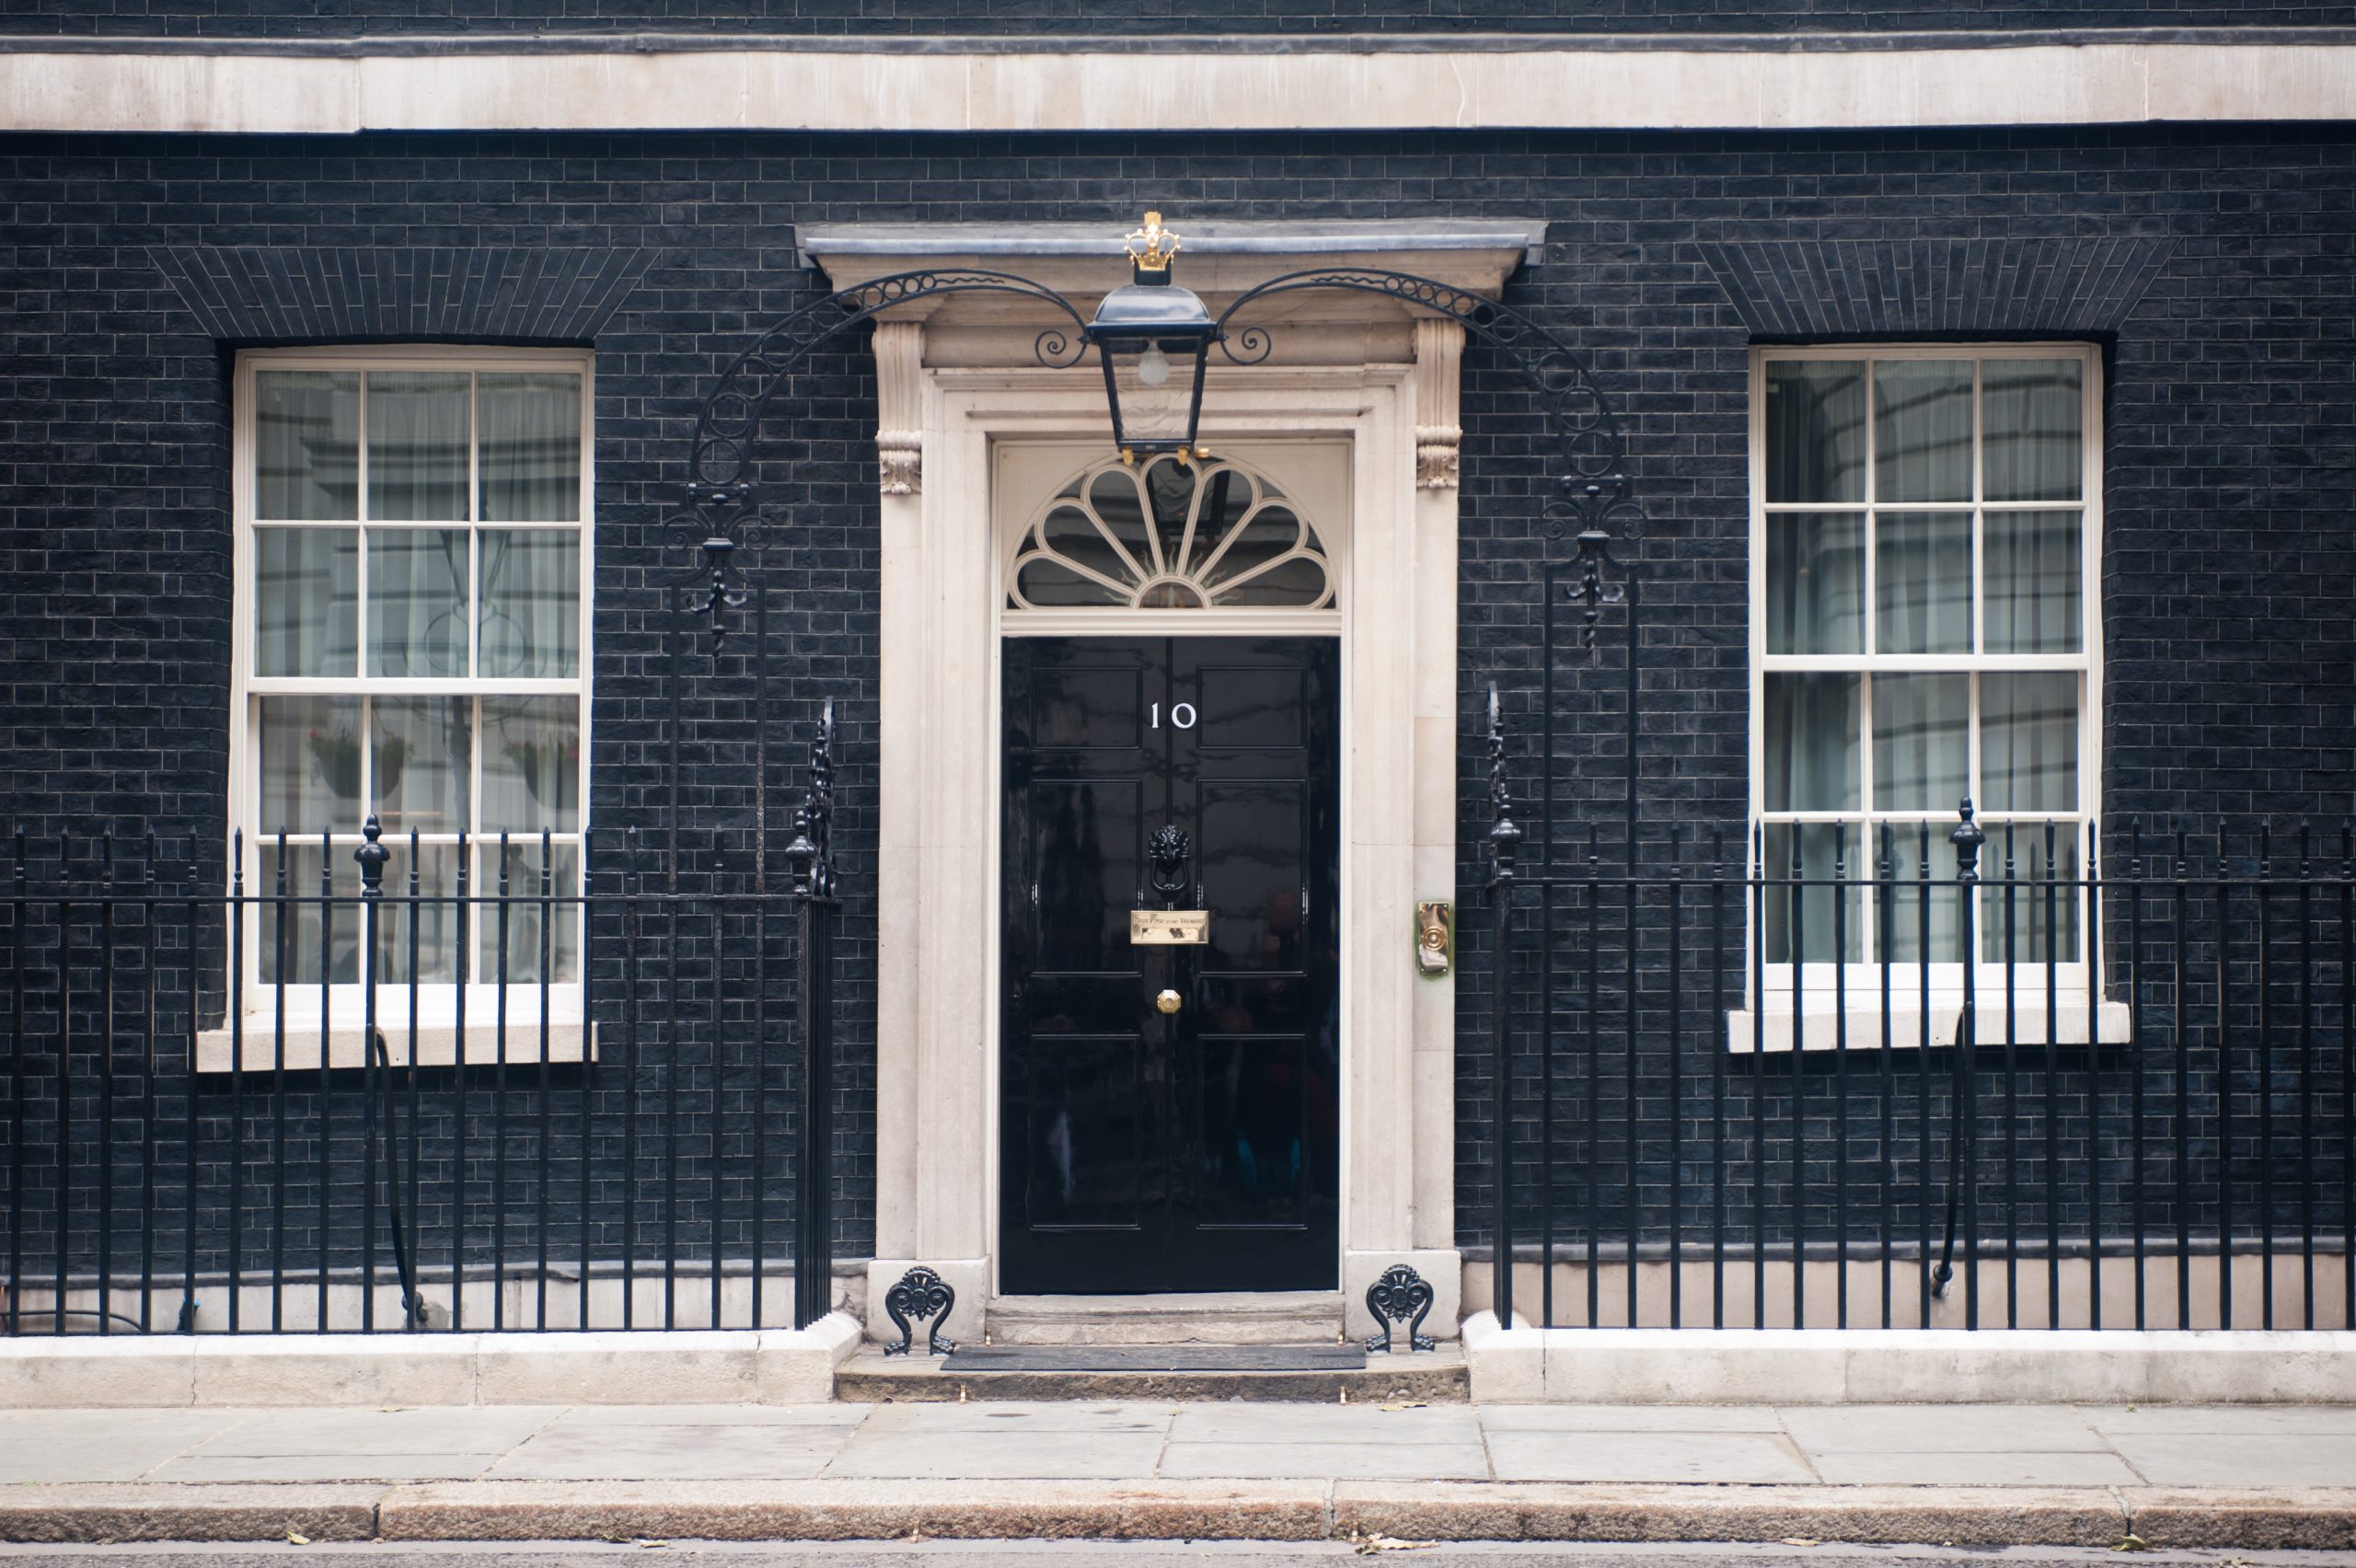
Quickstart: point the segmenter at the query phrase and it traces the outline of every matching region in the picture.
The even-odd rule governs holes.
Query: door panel
[[[1004,654],[1001,1285],[1011,1293],[1330,1288],[1338,1277],[1337,648],[1331,639],[1009,639]],[[1207,909],[1209,939],[1203,946],[1132,945],[1129,915],[1138,908]],[[1187,838],[1172,894],[1155,892],[1148,844],[1164,827]],[[1180,998],[1174,1014],[1155,1008],[1163,990]]]

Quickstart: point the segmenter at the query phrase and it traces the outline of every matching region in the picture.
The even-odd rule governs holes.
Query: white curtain
[[[370,519],[398,521],[464,521],[468,518],[467,493],[469,376],[464,373],[372,372],[368,377],[368,489]]]
[[[579,375],[568,373],[484,374],[479,377],[478,406],[482,519],[486,522],[578,521],[579,513],[581,416]]]

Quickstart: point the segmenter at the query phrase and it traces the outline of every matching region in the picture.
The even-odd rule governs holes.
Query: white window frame
[[[252,900],[275,891],[262,877],[262,853],[276,833],[258,821],[258,698],[272,696],[573,696],[580,712],[579,829],[552,840],[576,848],[585,878],[590,793],[595,537],[594,354],[587,351],[411,345],[244,351],[237,357],[232,391],[233,594],[228,801],[230,864],[243,829],[245,893]],[[365,372],[391,369],[491,373],[560,368],[582,376],[578,522],[579,594],[576,674],[572,678],[388,677],[366,675],[367,551],[358,552],[359,673],[346,677],[263,677],[254,674],[257,476],[256,375],[264,370],[354,371],[364,377],[357,481],[364,531],[367,479]],[[320,1066],[322,996],[329,1010],[325,1032],[329,1066],[361,1066],[362,986],[289,983],[283,991],[288,1067]],[[511,1063],[541,1059],[541,996],[548,997],[549,1060],[581,1060],[585,1050],[581,982],[511,981],[506,989],[505,1059]],[[277,1064],[279,988],[260,982],[264,924],[258,905],[245,911],[243,974],[237,977],[242,1064],[248,1070]],[[422,1066],[460,1060],[458,985],[445,981],[415,986],[417,1059]],[[479,955],[469,955],[464,1061],[491,1062],[499,1055],[499,986],[478,975]],[[411,985],[387,981],[376,986],[376,1017],[395,1063],[408,1060]],[[200,1070],[225,1070],[231,1064],[233,1031],[225,1025],[200,1036]],[[332,835],[332,852],[347,855],[364,840],[357,831]],[[479,805],[481,757],[475,745],[469,799]],[[469,474],[468,512],[479,510],[479,488]],[[488,896],[497,890],[475,878],[469,895]],[[468,613],[469,653],[478,637],[477,616]],[[478,569],[470,571],[469,598],[479,591]],[[469,940],[479,943],[482,925],[470,921]],[[587,940],[584,919],[576,925],[576,942]],[[387,899],[404,892],[387,877]],[[491,526],[469,515],[469,531]],[[337,526],[339,520],[324,519],[303,525]],[[470,847],[484,845],[485,836],[469,835]],[[289,842],[318,842],[316,833]]]
[[[1990,836],[1981,860],[1982,879],[2002,875],[2004,823],[2023,831],[2019,875],[2028,875],[2031,850],[2041,857],[2044,822],[2077,825],[2080,865],[2100,801],[2103,669],[2100,563],[2103,516],[2100,349],[2088,343],[1836,344],[1752,348],[1749,370],[1749,821],[1769,822],[1765,807],[1765,683],[1769,674],[2053,671],[2081,674],[2077,813],[2073,815],[1978,813]],[[1964,513],[1972,516],[1973,636],[1975,650],[1984,637],[1984,514],[1987,510],[2075,512],[2081,513],[2081,651],[2066,654],[1770,654],[1767,651],[1767,542],[1770,513],[1859,513],[1870,541],[1877,508],[1873,420],[1867,421],[1864,496],[1856,502],[1768,504],[1766,479],[1766,375],[1771,362],[1967,360],[1974,363],[1972,497],[1969,502],[1889,504],[1888,511]],[[1923,995],[1923,966],[1915,961],[1875,962],[1756,963],[1762,936],[1755,905],[1746,909],[1748,974],[1764,979],[1768,1051],[1791,1049],[1795,980],[1807,1018],[1800,1026],[1807,1049],[1832,1048],[1839,1033],[1835,998],[1846,989],[1849,1048],[1880,1045],[1883,986],[1893,998],[1893,1045],[1920,1044],[1922,1010],[1931,1011],[1934,1045],[1951,1043],[1963,986],[1960,959],[1935,960],[1928,966],[1929,996]],[[2077,502],[1988,502],[1982,498],[1981,365],[1990,359],[2077,359],[2082,373],[2082,497]],[[1856,812],[1774,813],[1772,824],[1844,822],[1859,827],[1848,875],[1866,883],[1877,874],[1879,823],[1931,823],[1935,845],[1957,824],[1956,812],[1879,812],[1873,809],[1873,717],[1869,681],[1859,703],[1861,801]],[[2043,1041],[2048,967],[2042,961],[2007,965],[1981,957],[1976,964],[1981,1039],[2004,1039],[2008,991],[2015,1003],[2015,1038],[2026,1043]],[[2063,1042],[2087,1039],[2087,944],[2098,913],[2088,900],[2072,949],[2052,970]],[[1972,689],[1967,776],[1976,802],[1980,798],[1979,682]],[[1756,1025],[1747,1009],[1729,1019],[1729,1044],[1739,1052],[1756,1048]],[[1851,907],[1860,940],[1870,951],[1873,890],[1865,888]],[[2107,1002],[2098,1007],[2102,1041],[2124,1037],[2125,1009]],[[1870,628],[1876,602],[1870,546],[1860,590],[1862,613]],[[1998,896],[1983,890],[1977,919],[2002,915]],[[1899,919],[1911,917],[1911,903],[1901,891]]]

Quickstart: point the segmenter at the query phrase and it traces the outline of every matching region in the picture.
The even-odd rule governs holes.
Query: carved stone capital
[[[921,493],[922,440],[920,431],[882,430],[876,435],[880,462],[881,491],[886,495],[912,495]]]
[[[1455,487],[1459,479],[1461,429],[1454,424],[1421,425],[1416,427],[1416,484],[1423,488],[1440,489]]]
[[[923,326],[916,322],[886,321],[876,324],[873,344],[877,368],[880,428],[877,434],[880,490],[886,497],[920,494],[922,478],[921,399]]]
[[[1453,489],[1458,483],[1461,432],[1459,422],[1461,362],[1464,333],[1461,322],[1426,318],[1415,321],[1415,385],[1416,398],[1416,485],[1426,489]]]

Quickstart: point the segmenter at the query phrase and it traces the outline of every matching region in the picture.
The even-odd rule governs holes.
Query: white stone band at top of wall
[[[1816,50],[1584,47],[1575,41],[1499,49],[1389,51],[1296,41],[1267,52],[1093,50],[934,52],[765,46],[641,53],[482,49],[440,57],[404,51],[333,56],[153,49],[129,39],[104,53],[14,40],[0,52],[0,131],[346,133],[383,130],[762,130],[988,132],[1398,129],[1797,129],[2196,121],[2310,121],[2356,119],[2356,42],[2106,41]]]

